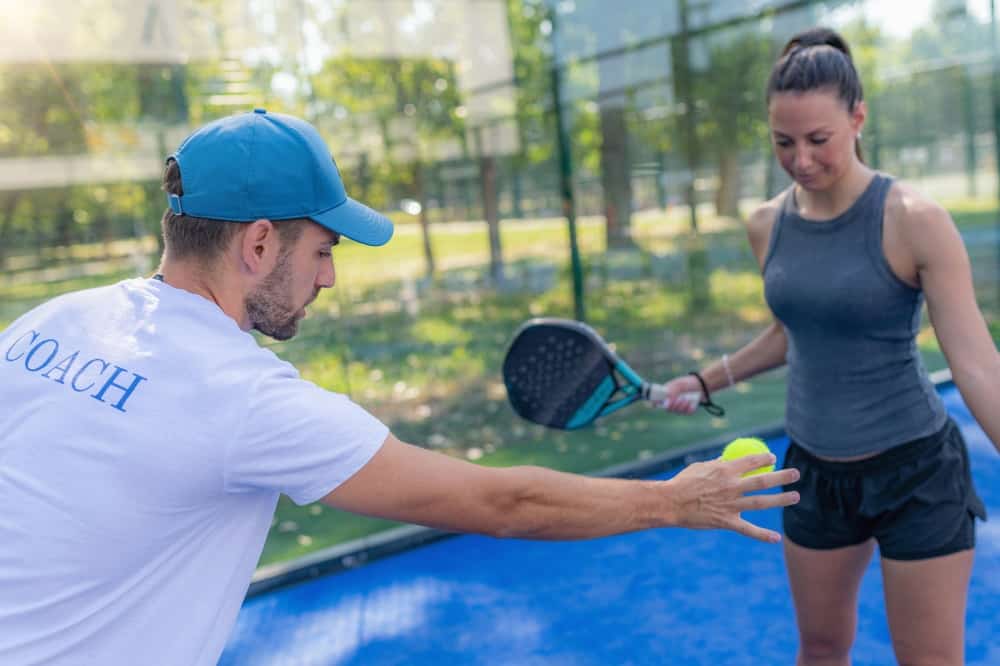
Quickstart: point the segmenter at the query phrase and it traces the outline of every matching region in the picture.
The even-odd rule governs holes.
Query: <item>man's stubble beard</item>
[[[279,256],[275,267],[264,279],[246,298],[246,310],[253,329],[278,341],[288,340],[296,335],[298,327],[297,308],[292,305],[292,274],[290,257],[291,251],[283,251]]]

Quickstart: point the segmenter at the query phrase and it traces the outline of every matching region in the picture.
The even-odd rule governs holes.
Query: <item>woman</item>
[[[969,261],[962,240],[947,212],[921,194],[864,164],[858,146],[866,116],[861,84],[845,41],[833,31],[817,27],[793,37],[774,66],[768,84],[768,112],[774,152],[795,184],[754,211],[748,222],[748,236],[763,275],[766,300],[776,320],[752,342],[700,371],[668,382],[671,397],[697,390],[709,394],[788,362],[786,428],[791,441],[784,465],[800,468],[800,504],[784,509],[785,555],[800,635],[798,664],[847,664],[856,628],[858,587],[877,543],[880,550],[888,620],[899,663],[962,664],[964,648],[964,616],[975,541],[974,517],[985,519],[985,510],[973,487],[964,442],[929,381],[915,343],[923,300],[961,395],[991,440],[1000,444],[1000,359],[975,300]],[[695,407],[683,400],[667,400],[668,410],[690,414]]]

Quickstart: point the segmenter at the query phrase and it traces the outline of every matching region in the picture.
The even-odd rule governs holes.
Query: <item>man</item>
[[[539,539],[589,538],[654,527],[725,528],[774,543],[779,535],[741,520],[740,511],[788,505],[798,500],[795,493],[744,496],[749,492],[796,481],[795,469],[741,479],[741,473],[774,461],[770,455],[695,464],[668,482],[597,479],[529,467],[490,469],[397,441],[383,424],[347,398],[301,380],[294,368],[258,345],[249,330],[288,340],[318,292],[335,284],[331,250],[342,235],[373,247],[388,242],[393,230],[389,220],[347,197],[337,170],[317,130],[300,119],[259,110],[213,122],[192,134],[168,160],[164,183],[169,205],[163,219],[165,250],[158,276],[60,296],[22,316],[0,336],[0,664],[214,664],[220,655],[258,560],[280,492],[301,504],[320,500],[339,509],[450,530]]]

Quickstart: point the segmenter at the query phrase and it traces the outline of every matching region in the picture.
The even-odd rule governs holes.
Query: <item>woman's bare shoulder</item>
[[[758,205],[749,216],[745,224],[747,234],[753,250],[758,259],[762,263],[769,242],[771,231],[782,205],[786,193],[782,193]]]

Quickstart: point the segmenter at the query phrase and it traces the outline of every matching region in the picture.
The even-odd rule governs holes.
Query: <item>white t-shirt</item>
[[[154,280],[138,279],[58,297],[26,314],[0,333],[0,663],[6,666],[79,664],[188,666],[217,663],[263,546],[280,492],[301,504],[318,500],[366,465],[388,435],[386,426],[345,397],[303,381],[293,367],[259,345],[211,301]]]

